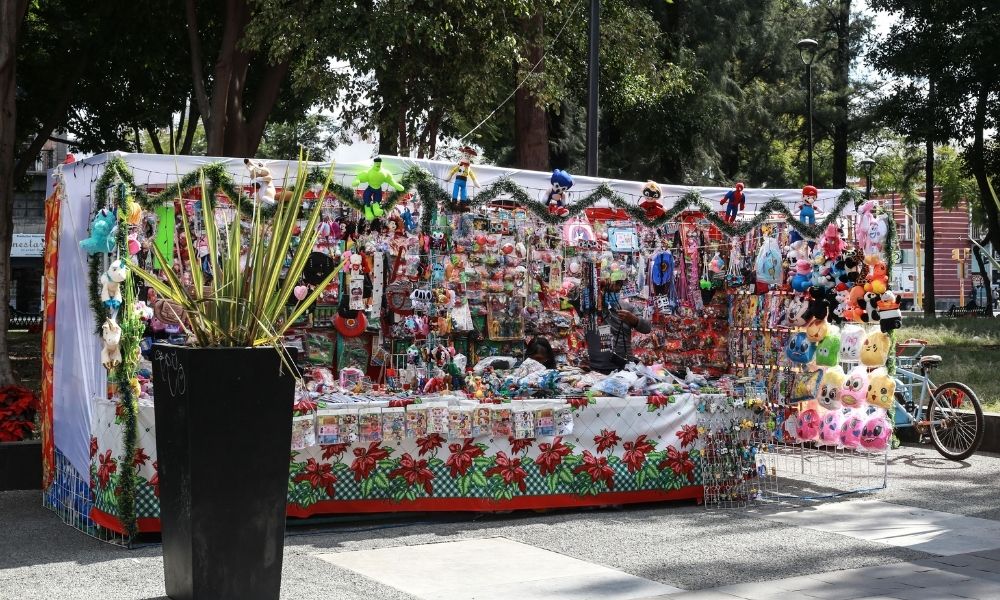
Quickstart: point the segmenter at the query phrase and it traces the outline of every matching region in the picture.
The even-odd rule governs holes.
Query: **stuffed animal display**
[[[381,157],[375,157],[371,167],[367,170],[357,174],[353,182],[353,187],[358,187],[363,183],[367,184],[362,195],[364,214],[365,219],[370,222],[384,214],[382,205],[383,193],[383,186],[387,186],[397,191],[404,191],[404,186],[396,181],[392,173],[382,168],[382,161]]]
[[[113,211],[106,209],[101,209],[93,218],[91,224],[89,237],[80,242],[81,248],[91,255],[99,253],[109,253],[115,248],[115,235],[116,217]]]
[[[561,216],[565,216],[569,211],[567,204],[567,196],[566,192],[573,187],[574,183],[572,176],[565,171],[557,169],[552,172],[550,179],[551,187],[547,193],[545,202],[550,213]]]
[[[120,343],[122,331],[115,319],[107,318],[102,326],[102,338],[103,346],[101,354],[102,365],[108,370],[112,370],[122,363],[122,355],[120,349]]]
[[[845,384],[847,377],[842,368],[839,365],[826,370],[821,381],[819,392],[816,399],[820,406],[829,410],[834,410],[840,408],[842,404],[840,398],[841,389]]]
[[[652,181],[647,181],[642,190],[642,198],[639,204],[639,208],[643,210],[647,218],[651,220],[658,218],[664,214],[664,210],[661,203],[661,190],[659,185]]]
[[[119,259],[111,262],[106,272],[100,276],[101,292],[101,300],[104,305],[113,310],[117,310],[121,306],[122,298],[120,287],[125,280],[128,274],[128,267],[124,260]]]
[[[720,201],[720,205],[726,205],[725,215],[724,220],[729,223],[735,222],[740,210],[745,209],[746,197],[743,191],[745,186],[742,182],[738,182],[733,189],[726,193]]]

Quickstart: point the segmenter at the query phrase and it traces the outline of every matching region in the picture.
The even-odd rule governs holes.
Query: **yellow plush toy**
[[[896,387],[895,380],[889,376],[888,371],[883,367],[875,369],[870,375],[868,387],[867,398],[868,404],[888,410],[892,406]]]
[[[879,331],[868,333],[861,348],[860,359],[862,364],[869,367],[879,367],[885,365],[888,357],[889,348],[891,343],[888,334]]]
[[[847,379],[847,375],[839,365],[828,369],[824,373],[816,399],[820,406],[829,410],[836,410],[842,406],[840,398],[840,391]]]
[[[806,335],[810,342],[817,343],[821,341],[827,334],[829,327],[827,321],[824,319],[813,319],[806,325]]]

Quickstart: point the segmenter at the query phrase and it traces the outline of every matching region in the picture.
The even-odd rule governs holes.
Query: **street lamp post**
[[[858,162],[865,176],[866,182],[865,200],[870,200],[871,196],[872,183],[871,179],[873,170],[876,162],[872,159],[867,157]]]
[[[813,101],[812,66],[816,56],[819,44],[816,40],[807,38],[797,41],[800,58],[807,69],[807,104],[808,126],[807,162],[808,164],[808,184],[813,185]]]

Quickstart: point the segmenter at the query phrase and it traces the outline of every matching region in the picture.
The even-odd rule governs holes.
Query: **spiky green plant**
[[[205,177],[201,173],[202,199],[201,205],[212,277],[208,281],[197,264],[190,269],[192,286],[187,288],[171,268],[162,269],[163,278],[134,264],[132,268],[160,297],[176,303],[182,311],[182,325],[192,344],[198,347],[252,347],[270,345],[277,347],[287,328],[311,306],[343,267],[342,262],[305,298],[297,304],[291,314],[286,314],[286,306],[301,276],[318,235],[317,227],[323,202],[316,202],[310,211],[307,225],[301,231],[299,243],[292,254],[291,262],[283,280],[281,276],[288,255],[306,189],[307,172],[305,162],[300,158],[297,169],[296,184],[290,199],[280,200],[273,218],[266,219],[258,206],[251,215],[245,265],[241,265],[242,231],[238,211],[232,223],[223,223],[225,246],[221,247],[214,209],[208,199]],[[188,257],[196,257],[195,241],[186,211],[180,210]],[[154,244],[151,248],[160,266],[170,264]],[[334,172],[331,164],[320,198],[325,196]],[[178,187],[178,198],[183,192]]]

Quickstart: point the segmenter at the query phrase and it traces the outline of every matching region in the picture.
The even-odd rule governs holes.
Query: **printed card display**
[[[557,431],[557,435],[564,436],[568,435],[573,432],[574,424],[573,412],[569,406],[565,406],[555,410],[555,414]]]
[[[555,411],[551,408],[543,408],[535,411],[535,437],[552,436],[556,435],[556,430]]]
[[[450,439],[463,439],[473,437],[472,410],[467,408],[454,408],[449,411],[449,419],[448,423],[449,435]]]
[[[385,442],[400,442],[404,439],[406,432],[406,413],[404,408],[400,407],[383,408],[381,413],[382,431],[382,437]]]
[[[412,405],[406,408],[406,434],[407,438],[412,439],[423,437],[427,435],[428,411],[425,405]]]
[[[359,412],[359,438],[362,443],[378,442],[382,441],[382,417],[380,408],[369,408],[363,409]]]
[[[438,403],[427,403],[428,410],[427,425],[427,434],[435,434],[446,435],[448,432],[448,427],[449,409],[447,403]]]
[[[321,445],[326,445],[342,443],[354,443],[358,441],[358,412],[354,409],[330,409],[318,411],[316,417],[316,441]]]
[[[498,408],[491,411],[492,435],[496,437],[509,437],[513,435],[512,412],[510,408]]]
[[[526,439],[533,438],[535,434],[534,411],[527,409],[519,409],[513,412],[514,432],[513,438],[518,439]]]
[[[292,433],[291,450],[302,450],[308,447],[316,445],[316,421],[314,413],[297,417],[293,417],[292,424]]]
[[[492,424],[491,411],[489,406],[479,406],[473,410],[473,436],[487,436],[492,434]]]

